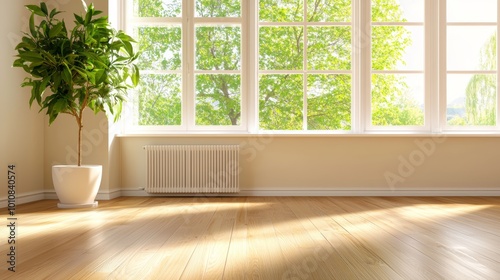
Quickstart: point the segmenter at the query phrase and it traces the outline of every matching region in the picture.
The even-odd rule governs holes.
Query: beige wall
[[[43,184],[43,115],[37,113],[37,109],[30,110],[28,105],[29,95],[29,89],[20,87],[25,75],[21,69],[11,67],[15,57],[14,47],[20,41],[22,29],[27,31],[27,24],[30,15],[24,7],[25,2],[9,0],[9,7],[5,9],[0,18],[0,82],[1,86],[0,101],[0,174],[7,175],[7,164],[16,163],[17,182],[16,182],[18,203],[28,196],[36,197],[42,196]],[[4,205],[4,200],[7,196],[6,177],[0,175],[0,202],[0,207]]]
[[[194,137],[185,138],[179,137],[128,137],[120,138],[122,150],[122,187],[130,190],[145,187],[145,154],[142,146],[149,144],[241,144],[241,174],[240,181],[241,189],[245,191],[295,190],[316,191],[329,191],[333,194],[363,194],[357,191],[370,191],[386,194],[394,191],[405,195],[410,191],[432,191],[436,194],[440,191],[465,191],[469,194],[496,192],[500,191],[500,139],[492,137],[477,138],[461,137],[434,138],[428,137],[351,137],[347,136],[321,137],[286,137],[282,136],[270,137]]]

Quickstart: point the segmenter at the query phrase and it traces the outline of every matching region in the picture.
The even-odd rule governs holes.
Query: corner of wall
[[[43,195],[43,115],[38,113],[37,108],[30,109],[28,103],[30,90],[20,86],[26,75],[22,69],[11,67],[15,57],[15,46],[20,42],[23,31],[27,31],[27,24],[29,20],[29,12],[23,7],[24,1],[7,3],[8,12],[0,17],[0,70],[0,83],[2,87],[0,94],[0,129],[2,136],[0,140],[0,170],[1,174],[7,174],[8,165],[15,164],[15,197],[17,203],[27,202],[40,199]],[[2,188],[0,195],[0,207],[6,206],[8,194],[6,188]],[[1,185],[8,184],[5,177],[0,181]]]

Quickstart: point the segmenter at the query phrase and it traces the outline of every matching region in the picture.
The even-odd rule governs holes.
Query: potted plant
[[[58,206],[62,208],[73,207],[97,207],[95,200],[102,176],[102,165],[82,165],[82,144],[83,112],[88,108],[97,114],[102,111],[113,117],[115,121],[119,118],[127,89],[136,86],[139,80],[139,69],[134,63],[138,56],[133,47],[134,39],[121,31],[117,31],[110,26],[106,16],[99,16],[102,12],[95,9],[93,4],[88,6],[82,1],[85,12],[82,16],[74,14],[74,27],[68,31],[64,19],[56,18],[61,12],[54,9],[49,11],[44,1],[37,5],[26,5],[27,9],[31,12],[29,23],[29,32],[25,33],[20,43],[16,46],[17,58],[13,64],[14,67],[22,67],[28,75],[21,86],[31,88],[30,107],[34,101],[40,106],[40,111],[45,110],[51,125],[60,114],[68,114],[75,118],[78,128],[77,165],[60,165],[52,167],[52,175],[55,189],[60,201]]]

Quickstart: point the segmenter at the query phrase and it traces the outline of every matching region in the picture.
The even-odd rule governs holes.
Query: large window
[[[130,118],[124,122],[128,131],[153,130],[253,132],[268,131],[329,133],[404,132],[435,133],[451,131],[498,131],[499,125],[497,82],[497,48],[498,0],[234,0],[120,0],[126,15],[121,26],[135,35],[141,54],[139,61],[142,77],[140,86],[132,92],[128,108]]]
[[[328,1],[284,1],[266,0],[259,3],[259,40],[258,44],[259,54],[258,58],[259,74],[259,128],[269,130],[351,130],[352,52],[352,4],[350,0]]]
[[[425,57],[424,40],[425,36],[424,23],[424,0],[403,0],[397,1],[373,0],[371,4],[371,109],[370,124],[374,126],[424,126],[425,96],[425,81],[424,77]]]
[[[447,35],[442,37],[441,43],[446,46],[446,69],[443,75],[446,80],[446,110],[441,111],[446,113],[445,119],[447,127],[462,128],[466,127],[470,128],[493,127],[498,124],[497,101],[497,27],[498,23],[497,0],[480,0],[476,1],[458,0],[450,0],[443,4],[442,21],[446,23],[442,30]]]
[[[125,3],[128,12],[127,27],[137,39],[140,52],[139,65],[142,72],[140,86],[133,92],[132,105],[127,108],[133,112],[130,123],[137,127],[162,127],[187,130],[234,127],[242,127],[242,75],[243,71],[242,44],[242,8],[239,0],[210,1],[204,0],[187,1],[175,0],[130,0]]]
[[[135,125],[142,126],[155,125],[162,126],[180,126],[183,118],[184,93],[183,78],[185,65],[183,53],[183,32],[186,28],[182,24],[182,1],[172,1],[168,2],[148,0],[136,0],[130,3],[129,17],[134,19],[128,27],[138,42],[141,53],[138,64],[141,71],[141,79],[140,86],[135,93],[132,99],[134,110],[133,120]]]

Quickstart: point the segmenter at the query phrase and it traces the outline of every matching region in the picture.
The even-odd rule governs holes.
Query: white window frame
[[[341,130],[307,130],[308,120],[308,87],[307,79],[308,75],[321,74],[350,74],[352,83],[351,86],[351,96],[354,93],[354,75],[356,67],[354,62],[352,63],[351,70],[308,70],[307,65],[308,57],[307,53],[308,39],[308,27],[312,26],[331,27],[351,27],[351,61],[357,61],[357,52],[355,51],[354,24],[354,12],[352,13],[350,22],[307,22],[307,6],[305,2],[302,22],[259,22],[257,18],[257,25],[255,28],[257,34],[260,27],[271,27],[294,26],[303,28],[303,56],[302,69],[296,70],[257,70],[257,77],[261,74],[298,74],[303,75],[303,94],[302,98],[303,102],[302,130],[292,130],[293,131],[320,133],[342,133],[351,132],[353,129],[353,110],[354,104],[352,96],[351,97],[351,130],[347,131]],[[281,133],[286,133],[291,130],[260,130],[263,131]],[[256,99],[258,100],[260,92],[257,90],[255,93]],[[354,11],[354,1],[352,1],[351,8]],[[256,5],[256,16],[258,19],[258,8]],[[258,41],[256,41],[255,45],[259,50]],[[256,61],[257,66],[258,68],[258,55]],[[258,77],[255,84],[259,84]],[[259,118],[257,111],[257,122]],[[257,126],[254,130],[259,130]]]
[[[439,104],[439,115],[441,132],[446,133],[459,133],[463,132],[472,133],[489,133],[494,132],[499,133],[500,127],[500,99],[499,92],[500,72],[498,68],[500,67],[500,46],[498,43],[499,37],[497,36],[497,70],[493,71],[488,70],[482,71],[476,71],[472,70],[468,71],[463,71],[447,70],[447,26],[495,26],[497,30],[497,34],[500,30],[500,1],[497,0],[497,15],[496,22],[459,22],[447,23],[447,0],[439,0],[439,24],[438,22],[440,36],[439,37],[439,72],[438,76],[440,81],[439,86],[440,97]],[[496,72],[497,80],[497,99],[496,122],[496,126],[451,126],[447,124],[447,74],[491,74]]]
[[[247,39],[248,27],[247,20],[247,1],[242,1],[241,12],[241,17],[213,18],[207,18],[195,17],[195,0],[182,1],[182,16],[177,18],[134,18],[132,14],[132,0],[109,0],[115,2],[118,13],[122,15],[122,19],[118,21],[117,27],[124,30],[129,34],[133,34],[133,28],[136,24],[151,26],[160,26],[177,25],[181,27],[182,41],[182,53],[181,70],[153,70],[145,72],[147,73],[182,74],[182,85],[181,110],[182,118],[181,125],[161,126],[149,126],[129,125],[135,122],[137,108],[133,108],[133,103],[125,107],[122,130],[126,133],[145,133],[198,132],[239,133],[246,132],[248,125],[249,106],[245,106],[248,102],[247,85],[248,67],[249,57],[244,55],[249,44]],[[235,126],[225,125],[195,125],[195,74],[236,74],[241,75],[241,107],[240,124]],[[211,26],[230,25],[239,25],[241,29],[241,70],[222,70],[216,71],[195,69],[195,25]]]
[[[183,13],[187,13],[184,18],[187,22],[188,29],[186,33],[187,46],[186,50],[189,54],[185,56],[187,64],[185,68],[186,72],[184,74],[187,79],[184,85],[186,89],[184,96],[188,99],[184,101],[187,106],[186,115],[183,115],[184,119],[187,120],[187,131],[224,131],[241,132],[246,131],[248,115],[246,106],[248,97],[246,86],[247,82],[245,78],[247,73],[248,56],[244,55],[246,52],[246,48],[249,44],[247,40],[248,25],[246,24],[247,8],[245,5],[246,1],[241,1],[241,17],[237,18],[233,17],[219,18],[207,18],[195,17],[195,0],[187,1],[183,0]],[[195,125],[195,78],[196,74],[214,74],[212,73],[223,74],[240,74],[241,78],[240,90],[241,98],[241,104],[240,125],[233,126],[229,125],[220,126],[216,125]],[[228,25],[237,25],[241,26],[241,67],[239,71],[235,70],[197,70],[195,66],[196,65],[195,58],[196,44],[195,40],[196,32],[195,27],[198,25],[211,26]]]
[[[430,40],[431,30],[427,15],[434,7],[435,0],[424,0],[422,4],[424,5],[424,17],[423,22],[379,22],[373,23],[371,20],[371,1],[361,1],[361,9],[362,15],[360,18],[360,26],[366,26],[363,32],[368,39],[366,47],[359,50],[362,55],[361,60],[363,64],[361,68],[362,73],[359,77],[362,84],[362,98],[365,104],[363,112],[364,116],[363,120],[365,132],[379,132],[383,133],[394,132],[402,132],[421,133],[430,131],[431,110],[430,106],[431,102],[430,91],[428,90],[429,78],[429,73],[432,63],[430,59],[432,51],[427,48],[427,44]],[[372,74],[422,74],[424,79],[424,124],[421,126],[380,126],[372,124],[371,78]],[[424,29],[424,67],[421,71],[417,70],[372,70],[371,59],[371,28],[374,26],[422,26]]]
[[[428,135],[440,134],[493,135],[500,134],[500,98],[497,86],[497,121],[496,126],[481,127],[477,126],[451,127],[446,124],[446,77],[449,72],[446,68],[446,0],[425,0],[424,40],[425,50],[424,75],[425,87],[424,126],[371,126],[371,25],[371,1],[361,0],[352,0],[352,68],[348,72],[352,75],[351,118],[351,131],[323,131],[297,130],[287,131],[259,130],[258,51],[258,31],[259,27],[258,12],[258,0],[241,0],[241,18],[194,18],[194,0],[183,0],[183,16],[180,20],[184,26],[188,26],[188,30],[183,30],[183,56],[182,65],[183,109],[182,113],[183,123],[179,126],[131,126],[130,115],[124,112],[122,133],[127,134],[183,134],[234,135],[268,133],[272,134],[309,135],[385,135],[389,134]],[[195,117],[194,74],[204,72],[194,70],[195,48],[194,25],[205,24],[241,24],[242,31],[241,48],[241,120],[239,126],[195,126]],[[109,17],[115,27],[129,31],[131,26],[127,13],[129,0],[109,0]],[[500,81],[500,44],[497,42],[497,81]],[[497,0],[497,32],[500,31],[500,0]],[[303,51],[307,52],[305,40]],[[307,106],[305,93],[304,106]],[[161,23],[163,19],[156,19]]]

